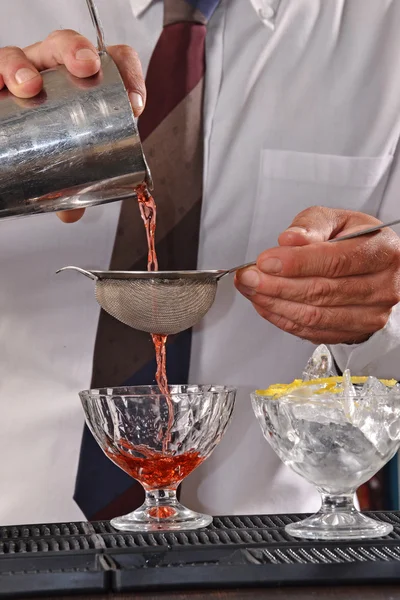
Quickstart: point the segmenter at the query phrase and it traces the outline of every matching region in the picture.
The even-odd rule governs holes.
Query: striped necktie
[[[157,206],[157,251],[160,270],[196,269],[197,262],[202,194],[203,166],[203,110],[206,26],[220,0],[164,0],[164,27],[153,53],[149,66],[146,81],[148,97],[146,108],[139,121],[139,128],[144,150],[154,181],[154,195]],[[102,452],[86,427],[83,436],[74,498],[88,519],[109,519],[134,510],[142,503],[144,496],[141,486],[112,463]],[[101,311],[95,347],[92,383],[93,388],[123,385],[153,384],[156,368],[154,349],[150,335],[129,328]],[[137,203],[130,200],[123,202],[110,268],[114,270],[147,270],[147,242]],[[191,335],[190,330],[169,339],[167,351],[167,377],[171,383],[187,383],[190,359]]]

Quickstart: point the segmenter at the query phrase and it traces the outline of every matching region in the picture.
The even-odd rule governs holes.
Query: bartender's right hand
[[[58,65],[65,65],[69,72],[75,76],[81,78],[93,76],[99,71],[101,66],[99,54],[95,46],[87,39],[75,31],[70,30],[54,31],[45,40],[22,49],[15,47],[5,47],[0,49],[0,89],[7,87],[10,92],[20,98],[32,98],[42,90],[43,82],[40,72]],[[106,48],[120,70],[129,95],[135,116],[138,117],[144,109],[146,98],[146,90],[140,62],[136,53],[130,46],[118,45]],[[80,219],[85,209],[58,213],[59,218],[65,222],[74,222]]]

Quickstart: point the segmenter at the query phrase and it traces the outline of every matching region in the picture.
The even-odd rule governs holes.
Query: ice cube
[[[394,442],[398,440],[392,440],[383,424],[384,423],[378,423],[372,417],[368,417],[361,426],[360,430],[368,441],[372,444],[376,451],[382,456],[390,454],[395,448]]]
[[[389,394],[390,390],[388,387],[376,378],[371,375],[364,384],[360,392],[360,395],[373,397],[374,396],[379,396]]]
[[[394,401],[395,405],[396,405],[400,406],[400,383],[396,383],[395,385],[389,388],[389,398]]]
[[[317,347],[308,361],[303,373],[302,377],[304,381],[308,381],[312,379],[324,378],[334,376],[337,374],[334,367],[332,356],[326,345],[322,344]]]
[[[389,454],[394,448],[394,442],[400,439],[400,409],[393,409],[392,403],[389,400],[389,394],[387,394],[387,400],[381,396],[371,394],[368,396],[362,396],[355,401],[354,406],[354,412],[352,418],[352,424],[360,430],[365,437],[373,446],[378,453],[382,456]]]
[[[321,403],[311,402],[313,403],[295,403],[293,406],[293,415],[296,420],[304,421],[322,424],[346,424],[347,420],[340,403],[330,402],[329,401],[325,402],[321,401]]]
[[[353,424],[356,412],[356,405],[355,401],[356,395],[356,391],[351,381],[351,375],[348,369],[343,372],[343,391],[341,397],[343,403],[344,411],[349,422]]]
[[[355,388],[352,383],[351,378],[351,374],[349,369],[346,369],[343,374],[343,394],[349,396],[354,397],[356,396],[356,392]]]
[[[400,443],[400,419],[398,415],[397,417],[393,418],[388,424],[386,428],[390,439],[394,441],[399,441]]]
[[[351,421],[354,426],[358,428],[374,447],[379,454],[386,455],[392,451],[394,441],[400,440],[400,386],[394,392],[376,378],[371,376],[367,380],[361,389],[358,390],[358,399],[354,402],[351,417]]]
[[[400,384],[396,383],[395,385],[388,390],[387,399],[385,399],[386,419],[386,429],[390,439],[396,441],[400,441]]]

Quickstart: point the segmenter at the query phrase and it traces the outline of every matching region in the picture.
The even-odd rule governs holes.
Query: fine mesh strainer
[[[96,281],[95,293],[98,304],[110,315],[132,328],[154,334],[171,335],[179,333],[197,324],[210,309],[215,299],[218,281],[223,277],[256,263],[252,262],[228,270],[132,272],[128,271],[89,271],[73,266],[65,267],[56,272],[74,270]],[[329,242],[338,242],[362,236],[399,223],[400,219],[336,238],[330,239]]]
[[[90,271],[72,266],[66,267],[57,271],[74,270],[96,281],[95,292],[97,302],[109,314],[130,327],[150,333],[169,335],[177,334],[193,326],[201,320],[210,309],[215,299],[218,281],[223,277],[253,263],[228,270],[201,271],[145,272],[111,271]]]

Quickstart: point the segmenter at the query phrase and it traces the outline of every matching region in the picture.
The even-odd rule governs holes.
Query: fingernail
[[[133,92],[129,94],[131,104],[135,114],[139,114],[142,112],[144,105],[143,99],[141,95],[137,92]]]
[[[16,72],[15,77],[17,84],[22,84],[27,82],[37,77],[39,73],[35,71],[28,68],[21,68]]]
[[[305,228],[299,227],[291,227],[287,229],[286,232],[291,232],[296,233],[307,234],[308,232]]]
[[[279,259],[275,258],[269,258],[262,262],[260,266],[261,271],[268,274],[277,274],[281,272],[282,268],[282,263]]]
[[[248,288],[253,289],[257,288],[259,286],[260,280],[258,273],[253,269],[246,269],[248,270],[244,270],[242,274],[240,274],[239,279],[239,283]]]
[[[86,61],[93,60],[97,60],[95,61],[101,60],[99,56],[96,52],[89,48],[85,48],[78,50],[75,55],[75,58],[78,60]]]
[[[248,296],[253,296],[256,294],[256,290],[246,287],[240,284],[238,284],[237,287],[238,291],[242,293],[243,295]]]

